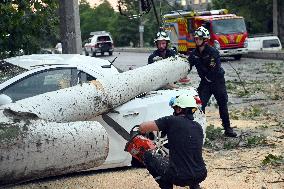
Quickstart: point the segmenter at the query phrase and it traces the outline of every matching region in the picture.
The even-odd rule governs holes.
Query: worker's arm
[[[209,67],[208,72],[206,75],[207,79],[212,80],[210,81],[214,81],[218,78],[220,78],[224,77],[224,71],[222,67],[221,68],[221,63],[220,56],[217,50],[216,51],[212,51],[211,54],[212,57],[211,60]]]
[[[189,65],[190,63],[190,68],[188,72],[189,74],[190,72],[191,71],[193,66],[195,66],[196,62],[196,59],[194,55],[195,50],[192,52],[191,52],[187,59],[188,59]]]
[[[148,64],[152,64],[154,61],[152,56],[150,55],[148,58]]]
[[[159,131],[157,124],[156,125],[155,121],[149,121],[147,122],[142,122],[144,123],[140,124],[139,129],[140,132],[144,134],[145,133],[153,131]]]

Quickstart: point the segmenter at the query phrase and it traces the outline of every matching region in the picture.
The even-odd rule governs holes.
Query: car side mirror
[[[103,65],[100,67],[105,68],[111,68],[111,65]]]
[[[8,96],[4,94],[0,94],[0,106],[11,103],[13,102],[11,98]]]

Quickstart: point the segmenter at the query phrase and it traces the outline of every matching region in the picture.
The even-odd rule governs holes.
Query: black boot
[[[201,189],[200,185],[198,184],[194,185],[189,186],[190,189]]]
[[[231,127],[226,127],[225,130],[224,135],[228,137],[237,137],[237,133],[235,133]]]

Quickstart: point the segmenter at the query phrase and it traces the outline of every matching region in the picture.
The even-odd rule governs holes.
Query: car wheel
[[[96,57],[96,52],[92,52],[92,57]]]
[[[85,53],[85,56],[89,56],[89,53],[85,50],[84,49]]]
[[[156,131],[152,133],[149,133],[147,137],[153,141],[157,147],[156,152],[157,153],[163,156],[164,156],[164,157],[169,155],[168,142],[167,135],[166,135],[159,131]]]
[[[110,57],[111,56],[113,55],[113,52],[108,52]]]

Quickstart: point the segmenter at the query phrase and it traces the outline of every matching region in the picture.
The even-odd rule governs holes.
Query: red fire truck
[[[176,11],[169,14],[165,14],[163,18],[164,20],[164,26],[170,37],[172,46],[176,48],[180,53],[188,54],[195,46],[193,35],[194,30],[202,25],[207,28],[210,32],[210,37],[209,44],[213,46],[219,50],[221,56],[232,56],[236,59],[240,59],[242,55],[248,52],[247,45],[248,47],[248,40],[247,42],[248,35],[243,17],[232,14],[228,14],[228,12],[225,8],[220,10],[215,10],[199,12],[189,11]]]

